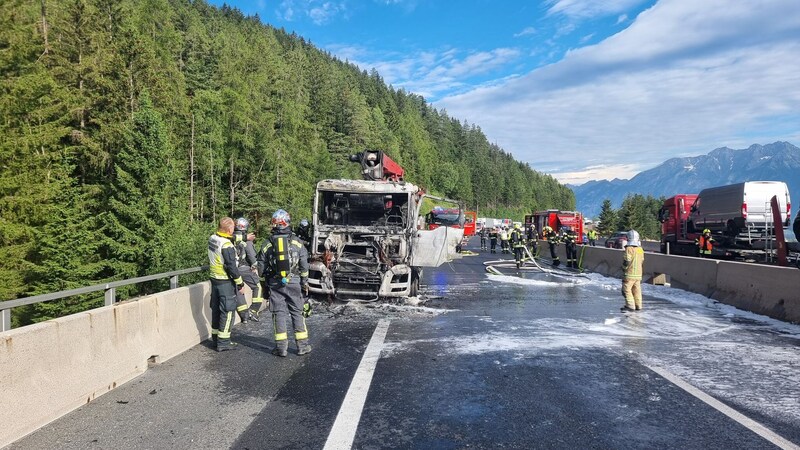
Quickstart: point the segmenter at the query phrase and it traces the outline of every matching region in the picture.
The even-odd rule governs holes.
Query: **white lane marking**
[[[324,450],[342,450],[351,449],[372,379],[383,345],[389,326],[390,320],[382,319],[378,323],[354,376],[332,428],[325,445]]]
[[[773,444],[782,449],[798,450],[800,447],[792,442],[780,436],[763,425],[731,408],[702,391],[691,385],[677,376],[660,367],[643,364],[648,368],[700,400],[704,402]]]

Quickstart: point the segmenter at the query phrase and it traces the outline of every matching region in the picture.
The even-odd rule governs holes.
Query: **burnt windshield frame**
[[[408,222],[409,193],[363,193],[327,191],[319,191],[319,206],[318,215],[320,224],[325,225],[360,226],[386,226],[405,227]]]

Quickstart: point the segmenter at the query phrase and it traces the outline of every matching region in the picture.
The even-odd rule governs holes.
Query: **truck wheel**
[[[419,292],[419,274],[416,269],[412,269],[411,276],[411,281],[409,295],[411,297],[417,297]]]
[[[739,228],[733,221],[729,221],[726,223],[725,234],[728,236],[732,237],[736,237],[739,233]]]

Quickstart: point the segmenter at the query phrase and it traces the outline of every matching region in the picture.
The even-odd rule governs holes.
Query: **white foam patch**
[[[563,278],[558,278],[558,280],[551,278],[548,280],[524,278],[514,276],[489,274],[488,277],[495,282],[532,286],[563,286],[565,283]],[[581,284],[576,280],[568,280],[575,284]]]
[[[642,287],[643,295],[663,299],[679,305],[694,308],[700,308],[716,310],[722,316],[730,318],[737,317],[758,322],[769,328],[789,337],[800,339],[800,325],[796,325],[751,312],[742,310],[735,307],[721,303],[702,295],[671,287],[654,285],[643,283]],[[590,272],[589,277],[592,286],[597,286],[602,289],[619,291],[621,287],[621,280]]]
[[[763,344],[758,342],[738,342],[709,340],[701,343],[694,343],[679,351],[672,353],[660,353],[656,356],[639,355],[646,363],[663,367],[704,391],[719,398],[723,398],[739,406],[796,423],[800,422],[800,383],[795,382],[800,378],[800,367],[797,363],[798,359],[796,347],[783,347]]]

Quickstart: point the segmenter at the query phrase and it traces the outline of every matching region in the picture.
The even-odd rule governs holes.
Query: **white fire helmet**
[[[627,234],[627,246],[632,246],[639,247],[641,246],[640,237],[638,232],[634,230],[630,230]]]

